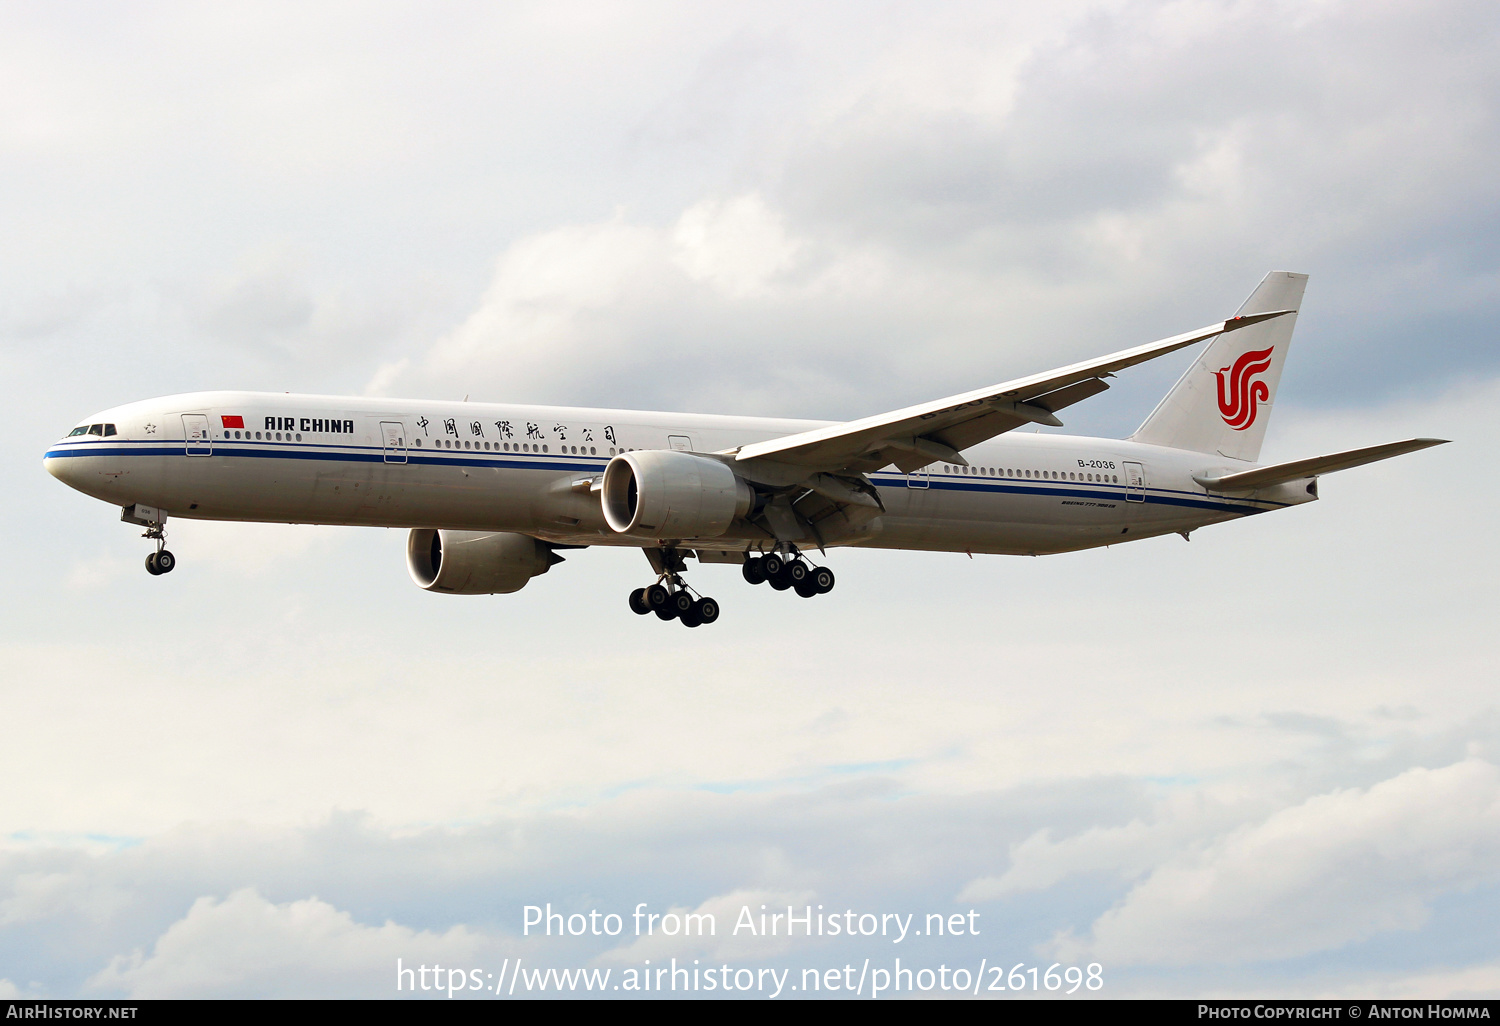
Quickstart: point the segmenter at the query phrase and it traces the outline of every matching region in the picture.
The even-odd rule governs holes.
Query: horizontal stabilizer
[[[1194,475],[1194,480],[1205,487],[1217,491],[1237,491],[1259,489],[1363,465],[1445,443],[1449,440],[1426,438],[1418,438],[1384,444],[1234,473],[1213,475]]]

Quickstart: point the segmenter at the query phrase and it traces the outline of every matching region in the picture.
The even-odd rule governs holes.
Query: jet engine
[[[639,450],[615,456],[606,467],[601,496],[605,520],[614,531],[624,534],[641,534],[660,539],[710,538],[723,535],[735,519],[748,515],[754,506],[755,492],[722,461],[674,450]]]
[[[549,546],[527,535],[505,532],[475,532],[417,529],[409,532],[407,551],[408,568],[414,583],[426,590],[455,594],[481,594],[512,593],[520,590],[533,577],[547,572],[552,564],[563,561]]]

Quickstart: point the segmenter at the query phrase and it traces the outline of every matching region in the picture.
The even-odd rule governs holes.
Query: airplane
[[[745,581],[810,598],[833,590],[835,574],[808,557],[842,546],[1022,555],[1060,553],[1177,533],[1317,500],[1319,476],[1441,444],[1443,439],[1414,438],[1268,466],[1257,461],[1308,276],[1273,270],[1232,318],[1146,345],[883,414],[842,423],[622,410],[227,391],[187,393],[131,403],[91,415],[45,452],[44,465],[53,476],[89,496],[121,506],[121,520],[144,528],[154,546],[145,568],[158,577],[177,565],[164,540],[168,518],[407,528],[408,573],[420,588],[444,594],[513,594],[563,559],[560,552],[600,545],[642,548],[656,580],[629,593],[630,610],[695,627],[718,620],[720,604],[686,584],[687,561],[739,564]],[[1036,425],[1061,427],[1057,412],[1106,390],[1115,373],[1207,340],[1211,342],[1134,434],[1122,440],[1016,430]]]

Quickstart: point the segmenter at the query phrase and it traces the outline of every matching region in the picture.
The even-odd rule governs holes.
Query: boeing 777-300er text
[[[409,575],[423,589],[452,594],[513,593],[563,559],[558,551],[597,545],[641,547],[656,581],[630,594],[631,610],[696,626],[718,619],[719,604],[685,584],[686,559],[740,564],[745,580],[810,597],[833,589],[833,572],[806,561],[808,551],[844,546],[1034,555],[1090,548],[1194,529],[1317,499],[1317,477],[1441,443],[1422,437],[1268,466],[1256,463],[1307,279],[1304,274],[1270,272],[1233,318],[1148,345],[884,414],[843,423],[595,409],[243,392],[197,392],[127,404],[88,417],[45,453],[46,470],[75,489],[123,508],[122,520],[144,527],[156,546],[145,562],[153,576],[169,572],[177,561],[163,545],[167,517],[406,528]],[[1136,432],[1124,440],[1014,431],[1030,425],[1061,426],[1058,411],[1106,390],[1113,373],[1209,339],[1213,340]]]

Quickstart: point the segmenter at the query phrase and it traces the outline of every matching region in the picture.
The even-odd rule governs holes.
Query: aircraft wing
[[[823,471],[865,473],[892,463],[906,473],[936,461],[967,464],[960,451],[987,439],[1029,423],[1062,426],[1054,412],[1109,388],[1104,377],[1220,334],[1296,311],[1283,310],[1240,316],[1193,331],[1096,359],[884,414],[744,446],[735,454],[738,461],[764,459]]]

